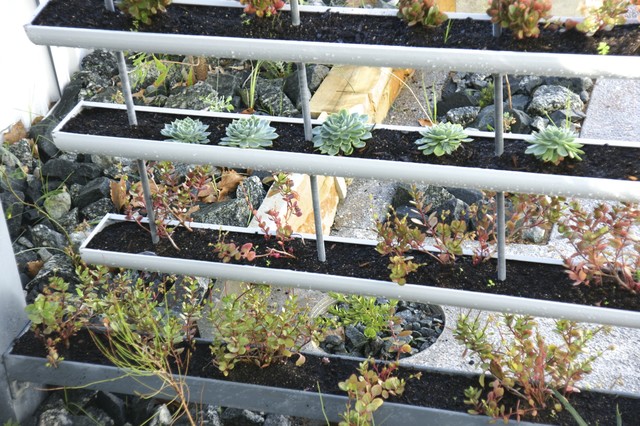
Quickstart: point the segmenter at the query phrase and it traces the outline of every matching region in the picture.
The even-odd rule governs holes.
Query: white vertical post
[[[7,351],[19,332],[27,325],[28,319],[24,309],[26,305],[23,289],[17,268],[3,209],[0,202],[0,270],[2,274],[0,281],[0,424],[13,420],[21,424],[33,413],[44,397],[44,392],[35,389],[41,385],[36,386],[30,383],[18,383],[9,381],[1,355]]]

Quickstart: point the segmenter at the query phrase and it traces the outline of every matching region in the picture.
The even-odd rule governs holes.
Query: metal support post
[[[494,109],[495,113],[494,118],[495,140],[495,155],[498,156],[502,155],[504,150],[504,132],[503,109],[503,74],[494,74]],[[504,192],[498,192],[496,195],[497,211],[497,242],[498,280],[503,281],[506,279],[506,259],[505,254],[506,248],[505,219],[505,210],[504,206],[505,202]]]
[[[45,397],[45,392],[36,389],[44,386],[25,382],[12,382],[8,379],[4,361],[2,355],[7,351],[18,334],[27,325],[28,319],[24,309],[26,305],[22,286],[14,256],[10,237],[2,205],[0,202],[0,261],[0,269],[3,275],[0,281],[0,332],[0,425],[12,420],[22,424],[30,416]]]
[[[146,161],[138,159],[137,162],[138,172],[140,176],[147,214],[152,241],[156,245],[159,241],[155,221],[155,214],[152,207],[152,203],[151,192],[147,172]],[[131,90],[130,82],[128,76],[125,59],[123,52],[119,51],[116,54],[118,62],[118,66],[122,90],[127,110],[129,124],[132,126],[137,126],[137,120]]]
[[[311,193],[314,216],[314,220],[318,260],[323,262],[326,260],[326,256],[322,226],[322,220],[319,191],[317,181],[317,176],[310,174]],[[312,138],[312,130],[309,101],[310,97],[307,81],[306,67],[304,63],[297,63],[296,65],[304,125],[305,140],[310,142]],[[298,0],[292,0],[291,5],[292,26],[300,26],[300,18],[298,4]]]

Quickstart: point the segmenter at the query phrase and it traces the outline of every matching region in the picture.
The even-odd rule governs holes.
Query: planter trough
[[[323,274],[256,266],[196,260],[92,249],[87,247],[97,235],[110,225],[127,221],[123,215],[106,215],[79,249],[82,259],[87,263],[134,269],[234,280],[256,283],[275,284],[288,287],[369,295],[439,305],[447,305],[492,311],[499,311],[553,318],[564,318],[576,321],[640,328],[640,312],[494,294],[433,287],[411,283],[411,274],[408,278],[409,284],[401,286],[391,282],[355,277]],[[254,235],[259,229],[238,228],[192,223],[191,228],[209,230],[213,233],[228,231]],[[561,265],[560,260],[508,255],[508,261],[528,262],[543,265]],[[326,237],[326,245],[343,243],[374,247],[377,242],[335,237]],[[315,236],[303,235],[304,240],[313,240]]]
[[[603,77],[640,78],[640,56],[591,55],[519,52],[512,52],[497,50],[481,50],[339,43],[270,39],[259,39],[181,34],[171,27],[171,34],[132,31],[128,28],[116,30],[37,25],[33,23],[47,5],[43,4],[37,9],[33,22],[24,26],[28,36],[34,44],[89,48],[102,48],[121,51],[139,51],[189,55],[207,55],[219,57],[250,59],[265,59],[296,62],[363,65],[382,67],[425,68],[490,73],[497,73]],[[397,20],[395,9],[373,9],[331,8],[331,13],[362,15],[364,20],[368,16],[381,16]],[[173,1],[174,5],[203,5],[209,7],[243,7],[236,2],[220,1],[192,1]],[[486,15],[449,13],[449,17],[455,21],[471,18],[487,21],[487,32],[491,34],[491,25]],[[330,8],[322,7],[300,6],[301,15],[310,14],[320,15]],[[71,4],[68,11],[69,16],[78,15]],[[342,29],[336,28],[336,33],[349,32],[351,28]],[[103,7],[97,1],[95,7]],[[454,23],[452,31],[457,31]],[[198,14],[196,9],[191,15]]]
[[[467,167],[322,155],[271,150],[246,149],[241,151],[237,148],[212,145],[201,145],[75,133],[65,132],[63,127],[86,108],[99,108],[121,110],[125,115],[125,106],[81,101],[53,131],[54,142],[61,150],[118,156],[149,160],[165,160],[264,170],[296,172],[320,175],[366,178],[410,182],[424,182],[443,186],[475,188],[489,190],[566,196],[640,202],[640,182],[628,180],[618,180]],[[136,107],[136,111],[170,114],[176,117],[220,117],[228,120],[244,117],[237,114],[182,110],[151,107]],[[586,145],[613,146],[632,148],[638,147],[637,143],[620,141],[577,139]],[[418,127],[376,125],[376,129],[389,129],[400,132],[417,132],[422,129]],[[299,124],[302,130],[302,119],[266,117],[274,122]],[[494,133],[469,131],[471,137],[487,138],[494,137]],[[505,140],[525,140],[531,137],[526,135],[505,134]]]

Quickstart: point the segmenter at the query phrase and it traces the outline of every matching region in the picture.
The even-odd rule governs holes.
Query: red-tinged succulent
[[[412,26],[418,24],[429,27],[435,27],[440,25],[448,19],[448,16],[440,11],[436,0],[400,0],[398,4],[398,16],[408,22],[408,26]]]
[[[245,5],[244,12],[248,14],[254,14],[259,17],[269,17],[277,14],[277,11],[281,9],[286,3],[282,0],[240,0],[241,4]]]
[[[118,3],[118,8],[128,15],[130,15],[136,22],[140,22],[146,25],[150,25],[152,16],[162,12],[166,12],[166,7],[171,4],[172,0],[123,0]]]
[[[551,8],[551,0],[489,0],[489,7],[486,12],[491,18],[492,22],[499,24],[504,28],[508,28],[512,31],[515,38],[520,39],[527,37],[538,37],[540,33],[538,26],[539,20],[547,18],[551,16],[549,12]]]

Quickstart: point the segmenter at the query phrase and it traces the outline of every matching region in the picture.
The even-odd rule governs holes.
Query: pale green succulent
[[[585,154],[581,149],[583,145],[575,141],[576,133],[565,127],[549,126],[539,132],[534,132],[532,141],[524,153],[533,155],[545,162],[550,162],[557,166],[565,157],[581,161],[582,159],[579,154]]]
[[[275,128],[271,127],[269,121],[257,117],[253,115],[247,118],[235,119],[226,129],[226,136],[220,140],[220,145],[244,148],[252,148],[257,149],[272,146],[272,141],[278,137]]]
[[[169,124],[165,124],[165,128],[161,130],[161,134],[170,138],[166,141],[176,142],[195,143],[201,144],[209,142],[208,136],[210,135],[210,132],[206,132],[209,126],[204,124],[198,120],[194,120],[189,117],[182,119],[178,119]]]
[[[356,113],[350,113],[344,109],[336,113],[332,114],[326,119],[322,125],[314,128],[312,132],[313,136],[312,140],[315,148],[318,148],[322,154],[337,155],[341,151],[346,155],[352,154],[354,148],[361,148],[365,147],[366,141],[372,137],[371,130],[374,126],[367,123],[369,116]]]
[[[421,131],[422,138],[415,141],[418,146],[418,150],[422,151],[425,155],[435,154],[436,156],[449,155],[459,148],[461,143],[473,141],[468,136],[461,125],[447,122],[442,122],[427,128]]]

